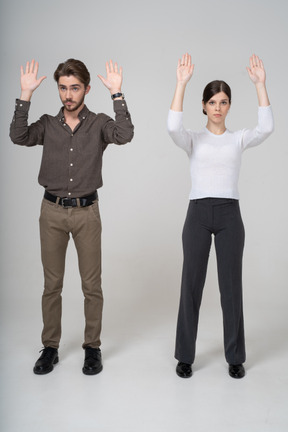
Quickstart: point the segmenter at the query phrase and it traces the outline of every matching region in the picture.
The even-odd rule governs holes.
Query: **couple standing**
[[[28,125],[28,114],[32,95],[46,77],[38,77],[38,63],[33,61],[21,69],[21,96],[16,101],[16,107],[10,129],[11,140],[16,144],[27,146],[43,145],[43,152],[38,180],[45,190],[41,206],[40,223],[41,255],[44,273],[44,290],[42,298],[43,331],[42,336],[43,350],[33,369],[35,374],[48,374],[59,360],[58,351],[61,335],[62,292],[66,253],[70,232],[76,247],[84,297],[85,329],[83,346],[85,355],[82,371],[87,375],[97,375],[103,368],[100,346],[103,300],[101,281],[101,221],[99,212],[97,191],[102,185],[102,162],[103,152],[110,143],[121,145],[132,141],[134,129],[122,89],[122,68],[110,60],[106,65],[106,77],[98,75],[99,79],[110,92],[116,119],[89,111],[84,101],[90,90],[90,74],[83,62],[71,58],[57,66],[54,76],[63,106],[56,116],[44,115],[36,122]],[[265,71],[262,61],[254,54],[250,59],[250,65],[247,69],[250,78],[255,85],[259,103],[258,114],[258,126],[254,129],[245,129],[233,133],[226,129],[225,120],[231,105],[231,89],[224,81],[213,81],[205,87],[202,100],[203,112],[207,117],[206,127],[198,133],[185,129],[182,124],[184,95],[187,84],[193,74],[194,66],[188,53],[178,61],[176,88],[168,118],[168,132],[175,143],[185,150],[190,160],[192,185],[189,206],[183,232],[184,261],[183,266],[180,304],[178,318],[175,356],[178,361],[176,371],[179,376],[185,378],[192,376],[192,365],[194,361],[199,312],[205,279],[212,233],[215,237],[219,284],[224,323],[224,346],[230,376],[241,379],[244,375],[245,349],[242,302],[242,258],[244,242],[244,229],[239,208],[238,180],[242,153],[245,149],[259,144],[273,132],[273,118],[265,84]]]

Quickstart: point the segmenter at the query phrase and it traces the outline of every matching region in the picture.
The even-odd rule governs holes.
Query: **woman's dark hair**
[[[216,80],[207,84],[203,92],[203,97],[202,102],[205,104],[215,95],[220,92],[224,92],[227,96],[229,100],[230,105],[231,103],[231,90],[229,85],[225,82],[221,80]],[[207,114],[206,112],[203,108],[203,112],[206,116]]]
[[[60,77],[73,75],[74,76],[78,79],[84,84],[85,88],[89,85],[90,81],[90,74],[86,67],[84,63],[79,60],[76,60],[71,58],[71,59],[66,60],[64,63],[60,63],[54,73],[54,78],[57,83],[58,83]]]

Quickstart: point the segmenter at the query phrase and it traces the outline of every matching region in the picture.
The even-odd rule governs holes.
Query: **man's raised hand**
[[[121,88],[123,79],[122,72],[122,67],[120,67],[118,72],[118,66],[116,62],[113,66],[113,63],[111,59],[109,62],[106,62],[106,77],[105,79],[102,75],[98,75],[99,78],[102,82],[109,90],[111,94],[111,95],[116,93],[121,92]]]
[[[21,80],[20,78],[21,86],[21,95],[20,99],[23,100],[30,101],[30,100],[35,89],[39,87],[39,86],[46,77],[47,76],[43,76],[38,79],[37,77],[39,65],[34,59],[31,62],[27,61],[25,71],[24,70],[23,66],[21,66]]]

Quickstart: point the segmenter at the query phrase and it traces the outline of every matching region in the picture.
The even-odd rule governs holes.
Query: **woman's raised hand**
[[[264,84],[266,79],[266,75],[263,63],[261,59],[257,56],[254,53],[250,58],[250,67],[246,68],[248,72],[250,78],[255,85],[260,83]]]
[[[192,56],[187,53],[182,56],[182,58],[178,60],[177,73],[177,82],[180,83],[187,84],[188,82],[191,78],[193,74],[194,66],[195,65],[191,63],[191,57]]]
[[[266,75],[263,63],[261,59],[254,54],[250,58],[250,68],[248,67],[246,68],[248,72],[249,76],[251,80],[255,86],[258,98],[259,106],[266,106],[270,105],[270,104],[265,83],[266,79]]]
[[[178,60],[177,73],[177,80],[176,87],[173,99],[171,105],[171,109],[175,111],[183,111],[183,105],[184,95],[187,83],[191,78],[193,74],[194,66],[191,62],[191,56],[187,53],[182,56],[182,58]]]

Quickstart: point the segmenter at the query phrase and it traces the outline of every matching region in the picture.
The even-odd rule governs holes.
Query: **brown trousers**
[[[44,273],[44,290],[42,298],[43,329],[42,334],[42,342],[44,346],[58,348],[61,336],[62,294],[66,252],[70,234],[71,233],[77,250],[79,270],[82,282],[82,288],[84,296],[85,331],[83,347],[89,346],[95,349],[101,345],[100,337],[102,320],[103,298],[101,284],[101,222],[97,200],[89,207],[76,207],[66,209],[59,205],[43,199],[41,208],[40,223],[41,255]]]

